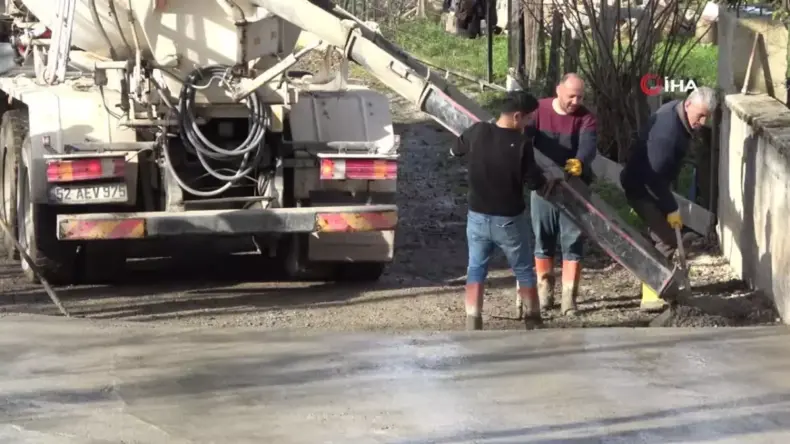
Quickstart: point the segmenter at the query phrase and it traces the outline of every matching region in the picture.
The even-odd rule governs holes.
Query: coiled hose
[[[210,175],[226,183],[217,189],[209,191],[196,190],[184,183],[174,170],[167,146],[163,149],[166,166],[178,184],[187,192],[200,197],[214,197],[227,190],[238,180],[248,176],[258,164],[263,152],[262,142],[265,135],[265,125],[267,114],[267,109],[257,94],[251,94],[244,101],[250,110],[249,123],[249,132],[244,142],[230,150],[218,147],[204,136],[197,125],[194,112],[196,91],[207,87],[213,79],[218,79],[221,86],[230,89],[229,85],[225,80],[229,67],[221,65],[213,65],[193,70],[185,80],[178,100],[178,123],[181,141],[185,146],[193,148],[201,164]],[[227,161],[241,157],[238,169],[233,175],[224,174],[214,169],[208,164],[207,159]],[[208,82],[201,86],[197,86],[197,81],[208,79]]]

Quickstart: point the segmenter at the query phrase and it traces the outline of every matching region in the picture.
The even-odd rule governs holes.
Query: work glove
[[[582,162],[578,159],[572,158],[567,160],[564,168],[567,173],[573,176],[577,177],[581,176],[582,172]]]
[[[682,229],[683,225],[680,213],[679,211],[675,211],[668,214],[666,218],[669,225],[674,229]]]

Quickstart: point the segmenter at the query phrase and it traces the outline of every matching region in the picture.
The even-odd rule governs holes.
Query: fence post
[[[427,16],[426,9],[426,4],[427,0],[417,0],[417,17],[421,18],[425,18]]]

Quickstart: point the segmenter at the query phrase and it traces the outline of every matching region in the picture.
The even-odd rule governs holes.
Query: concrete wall
[[[772,297],[785,324],[790,324],[790,220],[790,110],[782,103],[765,94],[755,95],[732,94],[726,97],[721,128],[721,147],[719,163],[718,234],[723,253],[736,273],[754,288],[761,289]]]

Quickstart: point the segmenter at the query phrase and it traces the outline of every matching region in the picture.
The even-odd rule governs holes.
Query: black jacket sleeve
[[[471,151],[473,143],[481,127],[481,123],[477,122],[465,130],[456,140],[450,151],[450,154],[455,157],[463,157]]]
[[[534,155],[534,147],[531,139],[525,138],[521,148],[521,164],[524,177],[524,182],[529,190],[535,191],[543,187],[546,182],[543,170],[536,163]]]

